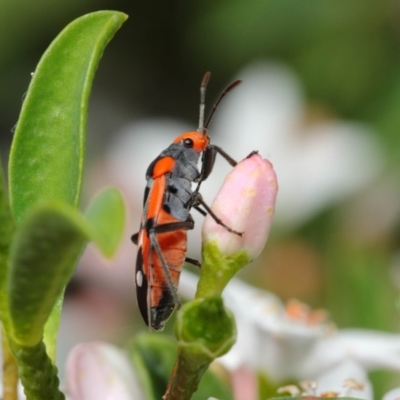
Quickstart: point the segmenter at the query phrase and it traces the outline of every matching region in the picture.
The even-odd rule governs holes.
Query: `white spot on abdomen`
[[[143,275],[141,271],[137,271],[136,276],[136,282],[137,286],[141,287],[143,283]]]

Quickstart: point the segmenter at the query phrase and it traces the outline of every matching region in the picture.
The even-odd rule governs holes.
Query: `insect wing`
[[[181,270],[185,259],[187,234],[185,229],[173,229],[169,231],[157,233],[157,227],[176,222],[175,218],[162,208],[167,179],[164,175],[154,180],[150,179],[148,183],[148,191],[141,224],[141,229],[138,235],[138,250],[136,262],[136,271],[135,276],[138,306],[145,323],[154,330],[159,330],[163,328],[166,321],[172,313],[177,304],[177,297],[176,293]]]

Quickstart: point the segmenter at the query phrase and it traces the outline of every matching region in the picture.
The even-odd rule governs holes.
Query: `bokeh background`
[[[79,0],[58,1],[50,0],[1,0],[0,6],[0,132],[2,161],[5,166],[15,125],[32,72],[45,49],[65,25],[83,14],[102,9],[116,9],[130,16],[106,50],[95,79],[90,105],[87,148],[87,165],[82,204],[83,209],[94,192],[107,185],[118,185],[124,192],[128,209],[127,232],[116,260],[106,262],[89,246],[68,289],[60,336],[59,364],[62,370],[68,349],[76,342],[87,340],[110,340],[121,343],[133,333],[146,330],[136,310],[133,276],[136,248],[128,239],[139,225],[146,167],[180,132],[197,127],[200,80],[206,71],[213,72],[206,99],[209,109],[223,88],[234,79],[243,78],[243,83],[231,93],[218,110],[210,131],[213,141],[239,160],[256,148],[276,166],[280,188],[276,218],[268,243],[261,257],[241,274],[244,280],[276,293],[284,299],[297,298],[317,308],[326,308],[338,327],[361,327],[399,332],[398,293],[400,286],[400,3],[387,0],[304,0],[300,1],[276,0],[162,1],[158,2]],[[215,172],[204,185],[205,198],[211,201],[228,168],[218,161]],[[378,393],[393,385],[393,377],[378,371],[372,374]],[[198,229],[190,235],[189,256],[199,258],[200,234]]]

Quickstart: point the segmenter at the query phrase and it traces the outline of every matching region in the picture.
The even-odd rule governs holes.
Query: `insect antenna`
[[[206,122],[203,128],[203,130],[207,130],[210,124],[215,112],[217,109],[221,101],[229,91],[230,91],[242,82],[241,80],[236,80],[229,85],[225,88],[225,89],[220,95],[217,101],[214,105]],[[203,80],[204,82],[204,77]]]
[[[206,88],[210,79],[211,73],[207,71],[202,80],[200,88],[200,102],[199,121],[198,132],[204,132],[204,121],[205,101]]]

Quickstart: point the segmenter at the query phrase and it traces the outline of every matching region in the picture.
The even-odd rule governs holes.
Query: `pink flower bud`
[[[243,232],[242,236],[230,232],[218,223],[208,214],[203,225],[202,234],[204,242],[212,241],[216,242],[222,254],[229,256],[237,253],[242,250],[246,250],[251,260],[255,259],[261,252],[267,240],[274,212],[276,198],[278,187],[276,175],[270,162],[256,153],[240,162],[226,178],[211,207],[214,212],[223,223],[238,232]]]
[[[97,343],[90,343],[80,344],[74,347],[69,355],[67,362],[67,386],[68,388],[67,399],[72,400],[127,400],[145,398],[144,394],[139,386],[137,378],[127,357],[118,349],[108,344],[96,342]]]

